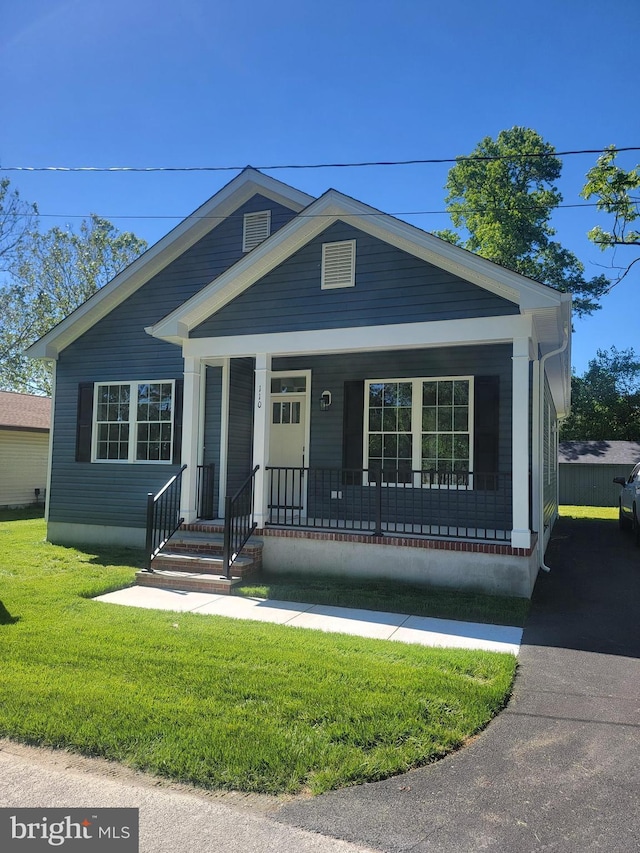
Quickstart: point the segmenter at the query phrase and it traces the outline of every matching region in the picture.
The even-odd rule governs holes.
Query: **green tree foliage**
[[[466,231],[466,238],[449,229],[435,234],[506,267],[564,292],[572,292],[574,311],[579,315],[589,314],[600,307],[598,301],[611,284],[603,274],[587,281],[584,275],[584,267],[575,255],[553,239],[556,230],[550,224],[551,215],[563,199],[555,184],[561,173],[562,163],[555,155],[555,149],[533,130],[521,126],[500,132],[496,139],[485,137],[468,157],[460,158],[449,172],[447,183],[447,208],[455,227]]]
[[[18,191],[10,189],[10,180],[4,177],[0,182],[0,272],[7,272],[14,260],[16,253],[33,225],[32,219],[37,215],[37,208],[35,204],[26,202],[21,199]]]
[[[32,231],[18,245],[10,272],[10,279],[0,290],[0,388],[31,393],[50,394],[50,378],[47,366],[23,356],[24,349],[56,325],[129,264],[146,248],[146,243],[129,232],[120,232],[108,221],[93,214],[74,231],[55,227],[44,233]]]
[[[582,195],[587,201],[595,197],[598,210],[614,217],[609,232],[598,225],[589,231],[587,236],[603,250],[620,246],[640,246],[640,231],[628,226],[640,219],[640,165],[628,171],[616,166],[617,149],[611,145],[598,159],[596,165],[587,173]],[[614,283],[621,281],[631,268],[640,258],[616,269],[620,271]]]
[[[640,362],[633,349],[618,350],[614,345],[609,351],[598,349],[596,357],[589,362],[588,368],[582,377],[572,376],[572,407],[570,416],[562,423],[561,440],[640,440]]]

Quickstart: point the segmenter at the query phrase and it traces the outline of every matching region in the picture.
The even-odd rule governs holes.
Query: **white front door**
[[[307,393],[271,393],[271,419],[269,465],[279,470],[272,470],[270,504],[274,507],[286,507],[301,512],[306,502],[304,469],[306,460],[307,412]]]

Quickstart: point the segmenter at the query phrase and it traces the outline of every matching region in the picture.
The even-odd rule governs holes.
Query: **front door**
[[[305,475],[304,470],[306,458],[307,393],[271,393],[271,420],[269,464],[272,468],[271,491],[270,503],[273,508],[285,508],[299,512],[303,511],[306,501]]]

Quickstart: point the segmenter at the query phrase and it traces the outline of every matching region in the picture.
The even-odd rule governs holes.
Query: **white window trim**
[[[387,378],[371,379],[365,380],[363,436],[363,458],[365,473],[368,468],[369,422],[369,389],[372,384],[402,382],[412,384],[412,413],[411,417],[412,453],[411,467],[414,472],[422,471],[422,383],[427,382],[454,381],[469,381],[469,401],[468,405],[469,419],[469,468],[470,474],[468,484],[463,486],[441,485],[437,484],[431,485],[422,484],[418,474],[414,474],[414,482],[398,484],[386,483],[384,487],[416,488],[473,490],[473,464],[475,408],[474,387],[474,375],[459,375],[457,376],[435,376]],[[363,485],[370,485],[367,472],[363,476]]]
[[[243,219],[243,243],[242,250],[246,253],[257,247],[259,245],[271,235],[271,209],[245,213]],[[256,241],[249,242],[248,237],[249,235],[248,222],[254,220],[261,223],[260,216],[266,224],[265,235]]]
[[[330,242],[322,244],[321,283],[321,289],[325,290],[355,287],[356,239],[351,240]],[[327,283],[326,280],[327,268],[326,270],[327,256],[330,252],[338,247],[343,247],[346,246],[351,246],[351,252],[350,265],[347,277],[346,277],[335,283]]]
[[[174,431],[175,401],[175,379],[141,379],[132,381],[112,380],[98,381],[94,382],[94,389],[92,423],[92,439],[91,456],[92,462],[99,464],[167,465],[173,464],[173,453],[169,460],[139,460],[135,458],[137,442],[137,417],[131,418],[132,407],[137,408],[137,400],[138,386],[145,384],[171,384],[171,396],[172,401],[171,410],[171,435],[170,442],[173,447]],[[98,423],[97,416],[99,387],[108,385],[116,385],[120,386],[129,385],[130,389],[130,400],[136,400],[135,404],[130,401],[129,438],[128,459],[103,459],[97,457],[98,433]]]

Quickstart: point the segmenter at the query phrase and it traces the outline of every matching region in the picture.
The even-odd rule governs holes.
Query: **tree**
[[[570,416],[562,423],[561,438],[565,440],[640,440],[640,362],[633,349],[619,350],[614,346],[609,351],[598,349],[596,357],[589,362],[588,368],[582,377],[572,376],[572,407]]]
[[[23,201],[20,197],[18,190],[11,191],[9,179],[3,177],[0,181],[0,272],[7,272],[13,262],[17,251],[29,230],[34,226],[32,220],[37,214],[37,205]]]
[[[640,218],[640,165],[627,172],[615,164],[618,152],[615,146],[609,146],[586,175],[586,182],[581,194],[587,201],[595,196],[597,209],[614,217],[610,232],[606,231],[599,225],[590,230],[586,236],[604,251],[619,246],[640,246],[640,232],[628,227]],[[640,260],[640,256],[629,263],[617,268],[620,272],[613,283],[619,283],[627,274],[633,265]]]
[[[135,259],[146,247],[146,242],[129,232],[120,232],[108,221],[93,214],[82,222],[77,232],[55,227],[44,233],[33,230],[18,248],[12,265],[10,281],[0,289],[0,388],[31,393],[51,393],[48,367],[23,355],[25,348],[47,332]]]
[[[435,233],[440,237],[481,255],[501,265],[565,292],[571,292],[574,298],[574,311],[579,315],[590,314],[599,307],[598,300],[608,289],[611,283],[603,274],[587,281],[584,275],[584,267],[575,255],[553,239],[556,230],[549,224],[552,213],[563,199],[555,184],[561,173],[562,163],[555,155],[555,149],[533,130],[521,126],[500,132],[496,139],[485,137],[468,157],[460,158],[449,172],[447,183],[447,208],[455,227],[465,229],[468,235],[465,240],[456,232],[448,230]]]

